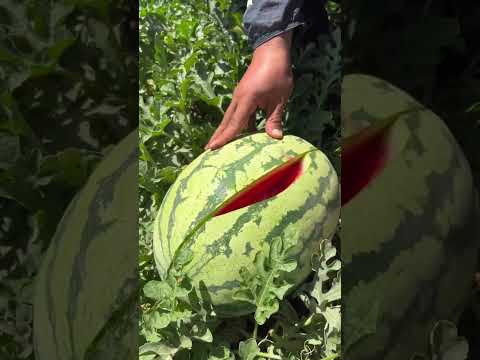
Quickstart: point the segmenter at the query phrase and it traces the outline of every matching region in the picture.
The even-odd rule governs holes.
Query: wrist
[[[291,70],[291,55],[292,31],[288,31],[286,32],[274,37],[256,48],[253,54],[252,62],[265,64],[266,65],[274,65],[277,67],[285,67],[286,72]]]
[[[257,49],[264,48],[276,48],[281,49],[284,51],[290,51],[292,40],[293,35],[293,31],[292,30],[288,30],[278,35],[273,37],[258,47]]]

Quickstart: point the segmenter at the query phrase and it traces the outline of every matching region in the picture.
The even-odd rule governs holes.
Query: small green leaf
[[[169,297],[172,293],[172,289],[167,282],[163,281],[152,280],[148,282],[144,286],[143,290],[146,297],[156,300],[162,300]]]
[[[248,340],[240,342],[239,347],[239,354],[241,359],[244,360],[255,360],[257,356],[257,355],[260,350],[255,339],[248,339]]]

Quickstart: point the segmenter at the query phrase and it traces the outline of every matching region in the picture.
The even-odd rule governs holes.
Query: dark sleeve
[[[325,17],[324,0],[253,0],[248,3],[243,19],[243,24],[251,46],[255,49],[256,48],[272,38],[297,27],[304,27],[309,24],[318,19],[318,22],[325,22]],[[317,13],[311,13],[311,9],[315,9]]]

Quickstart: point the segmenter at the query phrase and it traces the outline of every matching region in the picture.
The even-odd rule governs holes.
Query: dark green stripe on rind
[[[126,173],[127,168],[138,162],[138,149],[136,148],[123,163],[109,176],[105,177],[96,184],[98,186],[97,191],[90,204],[89,209],[89,215],[87,221],[82,231],[78,254],[75,258],[72,270],[72,275],[70,284],[68,313],[68,317],[70,321],[70,332],[74,353],[76,353],[72,322],[76,319],[76,313],[78,309],[78,294],[82,291],[83,285],[83,275],[86,271],[85,265],[86,257],[86,253],[90,245],[98,235],[113,226],[117,226],[120,219],[116,219],[103,223],[101,213],[103,211],[102,207],[109,207],[114,199],[114,196],[122,196],[123,194],[115,193],[115,185],[121,176]]]
[[[58,354],[59,346],[56,328],[55,302],[52,293],[53,282],[46,279],[50,279],[58,252],[55,251],[65,232],[68,222],[65,220],[69,219],[75,208],[79,200],[78,194],[71,202],[67,208],[60,222],[56,232],[41,268],[42,269],[36,280],[36,290],[35,295],[38,300],[39,294],[44,294],[45,298],[49,322],[48,324],[42,323],[37,323],[34,319],[34,338],[36,359],[41,359],[41,355],[39,351],[41,345],[38,341],[38,337],[35,333],[45,333],[50,332],[54,343],[57,358],[61,358],[59,352]],[[50,327],[50,331],[47,331],[39,328],[45,326]]]
[[[125,358],[133,358],[137,353],[137,348],[135,347],[138,335],[138,318],[137,314],[138,294],[137,278],[127,278],[119,290],[116,298],[112,303],[112,311],[104,325],[97,333],[89,347],[85,352],[85,360],[96,360],[100,358],[101,360]],[[130,342],[126,344],[118,340],[128,340]]]
[[[246,242],[245,245],[245,250],[243,254],[245,256],[250,256],[251,253],[254,249],[251,244],[251,242]]]
[[[241,284],[242,283],[238,280],[229,280],[220,285],[212,285],[208,287],[209,292],[213,293],[217,293],[218,291],[225,290],[232,290],[240,288]]]
[[[168,224],[169,224],[168,229],[167,238],[169,259],[171,262],[173,256],[172,249],[171,241],[172,237],[172,232],[175,226],[176,214],[176,209],[180,203],[184,201],[188,196],[183,193],[187,186],[189,181],[192,177],[196,175],[196,170],[203,167],[208,158],[203,156],[198,163],[188,176],[184,178],[179,179],[178,188],[176,192],[172,207],[170,213]],[[193,226],[193,224],[189,226]]]
[[[228,257],[231,255],[232,251],[229,244],[232,239],[233,238],[240,233],[244,226],[250,223],[264,208],[268,206],[268,200],[263,202],[255,204],[249,207],[249,210],[240,216],[238,218],[231,228],[230,228],[223,234],[219,234],[219,237],[206,246],[204,256],[200,257],[188,267],[188,275],[193,278],[214,258],[221,255]],[[197,232],[193,238],[191,244],[195,244],[195,237],[201,236],[202,232]]]

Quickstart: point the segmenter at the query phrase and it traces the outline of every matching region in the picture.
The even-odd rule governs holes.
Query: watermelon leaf
[[[341,264],[336,249],[330,240],[323,240],[320,244],[317,252],[312,260],[313,268],[315,272],[315,277],[311,282],[306,283],[296,290],[292,297],[299,297],[308,309],[309,311],[307,315],[294,322],[297,326],[291,327],[292,320],[286,320],[282,327],[283,338],[287,339],[287,341],[283,340],[283,347],[296,345],[288,339],[295,338],[298,333],[304,334],[305,351],[310,351],[314,348],[318,348],[328,358],[332,357],[334,359],[340,354],[341,346],[341,310],[340,306],[341,294]]]
[[[156,300],[160,300],[166,297],[166,293],[167,294],[170,292],[171,288],[167,282],[152,280],[145,284],[144,289],[144,293],[146,297]]]
[[[140,348],[139,356],[141,360],[172,358],[182,358],[181,354],[188,353],[202,354],[202,359],[233,359],[230,350],[219,343],[214,341],[212,332],[217,321],[209,297],[208,291],[204,284],[200,284],[199,289],[194,290],[190,279],[177,269],[173,269],[164,280],[151,280],[144,285],[143,291],[146,298],[151,299],[150,303],[144,304],[141,322],[141,335],[146,339],[146,344]],[[184,258],[188,260],[188,255]]]
[[[239,354],[241,359],[244,360],[255,360],[257,357],[257,355],[260,350],[256,341],[256,340],[251,338],[245,341],[240,342],[239,347]]]
[[[293,250],[293,246],[288,247],[284,246],[284,241],[282,237],[276,237],[271,243],[269,248],[265,247],[255,255],[256,274],[252,274],[247,268],[242,268],[240,274],[242,278],[240,289],[234,295],[234,299],[249,302],[256,306],[255,318],[257,325],[263,325],[269,317],[279,311],[279,301],[283,299],[286,293],[295,285],[282,278],[283,274],[293,271],[297,266],[297,262],[289,257],[289,253]]]
[[[432,360],[463,360],[467,359],[469,351],[469,346],[465,337],[459,336],[456,324],[446,320],[439,320],[434,326],[431,331],[430,338],[430,344],[432,355]]]

